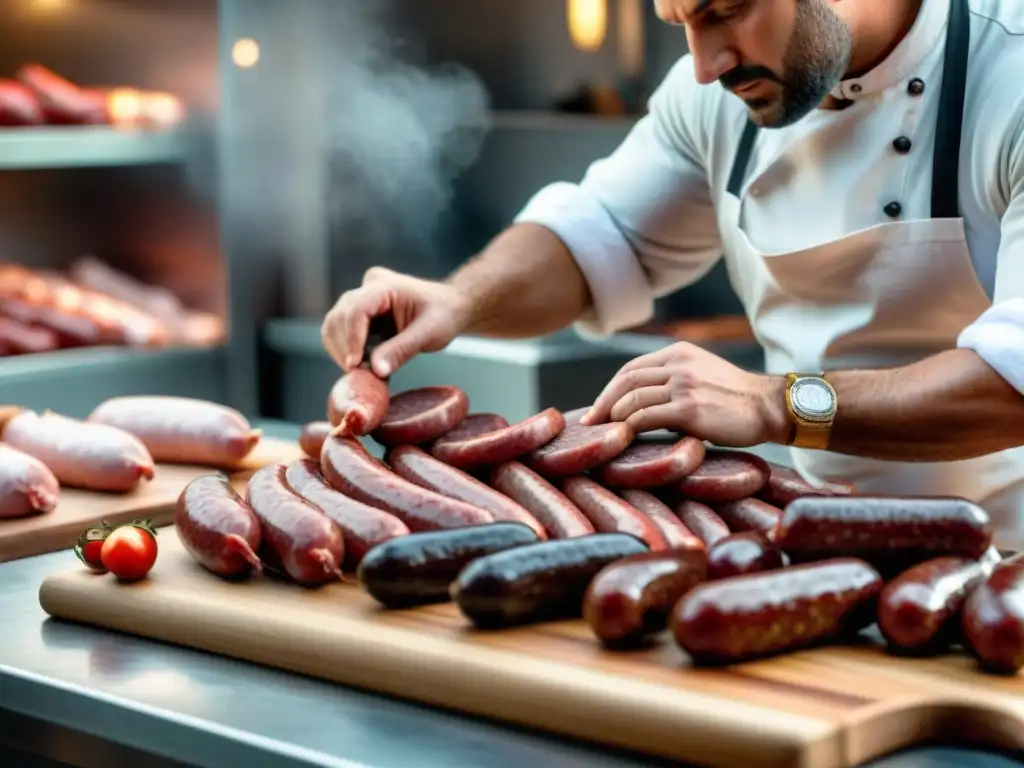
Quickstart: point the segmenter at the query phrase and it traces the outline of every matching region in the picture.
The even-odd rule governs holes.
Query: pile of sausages
[[[111,493],[129,493],[155,476],[157,462],[229,468],[238,464],[256,447],[262,435],[238,412],[220,405],[196,399],[161,396],[116,397],[100,404],[84,421],[48,411],[42,413],[15,407],[0,410],[0,521],[53,511],[59,503],[61,486]]]
[[[42,353],[61,349],[98,346],[164,347],[173,344],[204,346],[223,341],[223,323],[216,315],[188,310],[169,291],[143,284],[114,270],[96,258],[86,256],[75,261],[68,276],[56,272],[31,270],[16,263],[0,263],[0,356]]]
[[[326,421],[306,425],[300,443],[310,458],[264,470],[252,479],[244,499],[215,477],[196,480],[179,499],[177,522],[180,538],[199,564],[230,579],[266,568],[307,587],[325,584],[355,570],[363,588],[386,608],[403,608],[452,599],[474,626],[493,629],[552,619],[582,616],[608,648],[637,647],[667,629],[695,664],[728,664],[849,637],[877,621],[892,651],[911,654],[940,653],[965,640],[987,669],[1006,672],[1024,666],[1024,560],[999,562],[987,513],[964,499],[861,497],[850,484],[810,485],[794,472],[747,453],[713,449],[690,437],[660,442],[633,435],[626,424],[581,425],[582,410],[563,414],[552,408],[512,426],[498,414],[471,414],[467,395],[455,387],[430,387],[390,396],[387,383],[361,368],[340,379],[329,396]],[[357,439],[367,435],[386,448],[384,462],[373,457]]]

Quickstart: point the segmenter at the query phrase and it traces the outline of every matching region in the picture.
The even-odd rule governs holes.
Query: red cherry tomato
[[[142,579],[149,573],[156,561],[158,550],[156,538],[151,528],[137,524],[131,524],[114,529],[103,542],[100,554],[102,565],[118,578],[124,581],[134,581]]]
[[[74,548],[75,553],[83,564],[96,571],[103,572],[107,571],[101,560],[101,551],[103,543],[109,533],[109,528],[92,528],[84,532]]]

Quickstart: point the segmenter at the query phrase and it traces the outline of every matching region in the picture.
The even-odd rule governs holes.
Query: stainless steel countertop
[[[234,766],[286,768],[312,766],[387,768],[520,768],[531,765],[558,768],[656,766],[664,763],[544,736],[228,659],[47,618],[37,602],[38,587],[46,574],[74,564],[70,552],[60,552],[0,565],[0,624],[5,630],[0,649],[0,708],[203,768]],[[875,768],[1010,768],[1023,764],[965,751],[927,749],[880,761]],[[296,437],[295,426],[269,425],[268,435]]]

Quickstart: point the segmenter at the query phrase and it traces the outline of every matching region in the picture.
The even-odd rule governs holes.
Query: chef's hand
[[[637,433],[661,429],[677,431],[721,446],[746,447],[768,442],[787,443],[791,426],[785,404],[785,382],[783,378],[750,373],[697,346],[682,342],[629,362],[613,377],[582,422],[587,425],[626,421]]]
[[[469,314],[469,303],[459,289],[446,284],[403,275],[381,267],[374,267],[367,271],[361,287],[344,293],[325,317],[321,330],[324,347],[338,365],[348,372],[362,364],[370,319],[391,312],[399,332],[395,337],[379,345],[372,353],[370,364],[377,376],[387,377],[419,353],[439,351],[444,348],[464,329]]]

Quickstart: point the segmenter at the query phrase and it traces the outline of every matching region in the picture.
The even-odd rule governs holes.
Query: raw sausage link
[[[153,460],[147,449],[136,437],[114,427],[71,419],[49,412],[40,415],[31,411],[22,411],[8,421],[0,433],[0,437],[12,447],[33,456],[47,466],[61,484],[92,490],[115,492],[127,492],[135,489],[142,479],[150,480],[154,475],[155,469]]]
[[[253,475],[247,486],[246,499],[260,523],[262,535],[261,556],[268,565],[282,572],[298,584],[310,587],[318,586],[339,578],[344,554],[342,536],[336,525],[314,506],[294,493],[287,483],[284,464],[265,466]]]
[[[124,341],[112,331],[104,327],[93,318],[65,311],[42,304],[34,303],[14,298],[2,298],[0,302],[0,314],[28,326],[45,328],[57,336],[61,348],[72,348],[110,344],[120,344]]]
[[[436,441],[432,448],[433,455],[442,462],[463,469],[473,469],[516,459],[549,443],[561,433],[564,427],[564,420],[560,412],[552,407],[521,422],[496,431],[458,440],[446,436]]]
[[[894,576],[913,565],[938,556],[951,555],[979,559],[991,544],[992,527],[987,514],[978,506],[966,500],[953,498],[897,498],[850,496],[846,497],[803,497],[789,504],[781,519],[776,540],[780,547],[796,561],[817,560],[840,556],[861,557],[884,571],[884,576]]]
[[[987,580],[970,593],[963,610],[963,629],[967,645],[985,670],[1000,674],[1014,674],[1024,667],[1024,553],[1000,562]]]
[[[707,576],[709,581],[782,568],[785,564],[782,552],[775,547],[759,533],[751,531],[733,534],[719,540],[708,552],[708,563]]]
[[[597,478],[604,486],[624,488],[650,488],[663,486],[678,482],[696,470],[701,464],[705,456],[706,450],[703,442],[692,437],[685,437],[674,443],[643,441],[635,442],[621,454],[597,471]]]
[[[893,651],[914,655],[937,654],[947,651],[959,638],[961,609],[969,592],[985,579],[985,567],[981,562],[959,557],[940,557],[914,566],[887,584],[879,599],[878,614],[878,627]]]
[[[595,635],[606,644],[614,647],[632,645],[666,628],[671,610],[678,600],[706,577],[707,555],[704,550],[689,549],[666,552],[638,554],[615,562],[603,568],[591,582],[584,597],[583,615]]]
[[[658,551],[667,549],[667,542],[659,527],[649,518],[637,509],[587,476],[574,476],[563,481],[562,490],[590,521],[598,532],[607,533],[627,533],[635,536],[645,542],[651,550]]]
[[[471,476],[434,458],[416,446],[399,446],[388,453],[386,460],[396,474],[417,485],[447,497],[459,500],[491,513],[496,521],[517,522],[532,528],[539,539],[546,539],[547,535],[541,523],[525,509],[514,501]]]
[[[581,616],[584,594],[593,577],[604,567],[622,558],[648,551],[640,540],[627,534],[595,534],[590,536],[526,545],[478,559],[466,566],[451,586],[450,593],[462,613],[479,628],[497,628],[551,619]]]
[[[321,459],[321,469],[329,484],[345,495],[390,513],[400,519],[412,531],[419,531],[466,527],[494,522],[493,514],[460,501],[448,498],[414,484],[395,474],[374,459],[354,439],[332,437],[325,442]]]
[[[35,458],[0,442],[0,520],[27,516],[31,514],[52,512],[57,506],[60,499],[60,490],[58,482],[48,467]]]
[[[694,587],[674,608],[671,623],[676,641],[697,664],[726,664],[793,650],[830,638],[847,630],[861,627],[883,585],[881,577],[868,563],[852,558],[846,558],[714,581]]]
[[[595,533],[594,527],[578,507],[560,491],[547,481],[519,462],[506,462],[494,468],[490,477],[490,485],[519,504],[533,515],[544,527],[550,539],[565,539],[588,535]]]
[[[678,484],[677,489],[684,498],[709,503],[719,503],[743,499],[756,495],[767,483],[770,476],[770,471],[766,462],[753,454],[738,451],[716,450],[707,450],[704,461],[696,470]]]
[[[246,418],[236,410],[215,403],[189,398],[165,396],[135,396],[113,398],[101,403],[86,420],[115,427],[136,436],[146,447],[156,462],[183,463],[222,467],[235,466],[249,455],[260,440],[261,431],[253,429]]]
[[[466,393],[456,387],[428,387],[401,393],[391,398],[384,421],[370,435],[381,445],[389,447],[406,444],[420,444],[436,440],[452,430],[467,416],[469,403]]]
[[[518,523],[505,522],[454,530],[418,533],[375,547],[363,560],[358,572],[359,581],[372,597],[388,608],[401,608],[450,600],[449,587],[466,565],[480,557],[539,541],[533,529]]]
[[[794,500],[807,496],[841,496],[852,495],[857,492],[855,486],[847,482],[827,482],[819,486],[814,486],[808,482],[794,469],[769,462],[770,476],[767,484],[758,494],[759,498],[782,510]]]
[[[710,507],[695,501],[684,500],[675,505],[675,512],[681,521],[695,536],[701,540],[708,549],[720,540],[730,535],[730,530],[726,524]]]
[[[648,518],[661,532],[669,549],[706,549],[702,540],[689,530],[670,508],[654,495],[644,490],[624,490],[619,494],[625,501]]]
[[[389,392],[388,383],[378,377],[371,371],[364,367],[360,367],[341,377],[333,386],[328,396],[327,413],[329,422],[335,429],[335,434],[345,437],[359,437],[367,435],[380,426],[386,416],[389,404]]]
[[[313,459],[319,460],[323,444],[332,431],[332,425],[327,421],[315,421],[306,424],[302,429],[298,442],[301,450],[308,456]]]
[[[235,490],[227,479],[219,475],[209,475],[196,478],[185,487],[177,499],[174,520],[177,535],[185,548],[197,563],[214,574],[227,578],[242,577],[262,572],[262,565],[256,553],[260,550],[262,538],[260,523],[253,511]]]
[[[546,445],[532,452],[523,461],[543,476],[556,478],[583,473],[611,461],[628,448],[634,437],[634,433],[626,423],[610,423],[594,426],[571,425],[565,428],[560,435]]]
[[[722,504],[716,507],[716,512],[732,532],[736,533],[748,531],[754,531],[760,534],[770,541],[775,539],[778,526],[782,516],[782,510],[756,498],[749,498]]]
[[[375,546],[390,539],[406,535],[410,532],[408,526],[392,514],[349,497],[331,487],[321,473],[319,462],[308,459],[301,459],[288,464],[284,478],[294,492],[320,510],[339,528],[344,541],[344,570],[354,571],[366,553]]]
[[[441,437],[437,442],[455,442],[504,429],[510,426],[508,420],[501,415],[490,413],[480,413],[468,415],[451,430]]]

